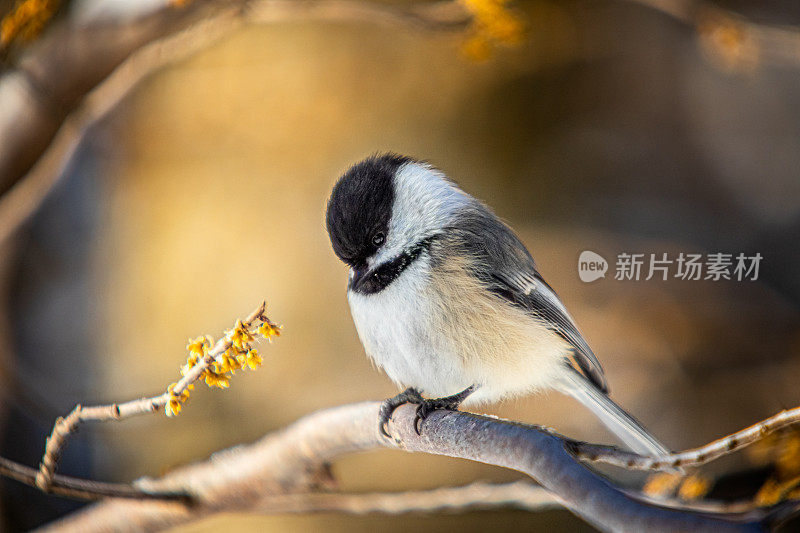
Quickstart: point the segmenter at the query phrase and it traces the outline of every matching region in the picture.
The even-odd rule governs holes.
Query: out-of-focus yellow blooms
[[[508,8],[509,0],[458,0],[473,16],[471,35],[462,46],[462,51],[467,58],[476,61],[483,61],[490,58],[495,46],[500,45],[517,46],[522,40],[524,33],[524,25],[520,16]]]
[[[699,474],[694,474],[684,479],[678,491],[678,495],[681,499],[689,501],[699,499],[706,495],[711,487],[709,479]]]
[[[655,497],[664,497],[672,494],[678,486],[682,479],[680,474],[674,473],[658,473],[650,476],[644,486],[642,491],[647,495]]]
[[[56,12],[60,4],[60,0],[19,0],[15,6],[0,22],[0,47],[4,48],[17,39],[25,41],[30,40],[39,35],[47,23]]]
[[[753,70],[759,62],[759,46],[753,31],[744,20],[717,10],[711,10],[698,22],[698,37],[702,48],[715,65],[723,70],[731,72],[748,72]]]

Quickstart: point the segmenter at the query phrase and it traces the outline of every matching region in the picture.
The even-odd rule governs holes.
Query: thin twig
[[[232,347],[231,339],[227,335],[222,337],[199,363],[188,369],[172,390],[156,396],[119,403],[90,407],[76,406],[70,414],[63,418],[58,418],[46,443],[45,450],[35,482],[37,487],[46,492],[51,486],[56,466],[68,438],[78,427],[81,423],[89,421],[99,421],[122,420],[135,416],[160,411],[170,400],[174,396],[180,396],[188,387],[199,379],[223,355]],[[241,324],[247,329],[251,329],[258,320],[263,322],[268,320],[264,315],[266,308],[266,302],[262,302]]]
[[[619,449],[615,447],[574,441],[570,445],[580,459],[592,462],[599,462],[636,470],[665,470],[681,467],[699,466],[723,456],[732,453],[758,441],[768,434],[782,428],[800,421],[800,407],[783,411],[765,420],[700,447],[667,455],[650,457]]]
[[[108,497],[121,498],[150,499],[156,499],[164,501],[172,501],[176,500],[188,503],[192,500],[187,494],[178,492],[150,492],[134,487],[130,484],[108,483],[81,479],[55,474],[52,478],[52,483],[48,492],[53,494],[69,498],[85,500],[96,500]],[[0,456],[0,475],[10,478],[30,486],[34,486],[38,470],[20,464]]]
[[[374,513],[389,514],[399,514],[417,512],[435,512],[474,509],[492,509],[500,507],[511,507],[532,511],[536,511],[563,507],[558,499],[538,485],[527,481],[519,481],[503,484],[493,484],[480,482],[458,487],[448,487],[429,490],[394,493],[345,494],[339,493],[304,493],[270,496],[265,497],[253,511],[268,514],[326,512],[340,512],[357,515]]]
[[[429,490],[394,493],[367,493],[359,494],[320,492],[298,493],[265,496],[253,511],[268,514],[335,512],[359,515],[372,513],[397,514],[416,512],[433,512],[494,509],[500,507],[509,507],[531,511],[538,511],[565,507],[558,498],[537,484],[526,481],[517,481],[512,483],[498,484],[478,482],[463,486],[438,488]],[[687,511],[745,516],[759,507],[752,500],[730,501],[701,500],[691,501],[673,498],[656,498],[634,491],[626,491],[631,498],[658,506]]]

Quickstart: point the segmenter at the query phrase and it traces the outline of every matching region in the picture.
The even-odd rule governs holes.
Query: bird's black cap
[[[413,160],[404,156],[390,153],[372,156],[354,165],[342,175],[334,187],[328,202],[326,220],[327,229],[335,254],[348,265],[358,268],[363,267],[367,260],[377,249],[372,238],[380,232],[387,236],[394,198],[394,177],[399,167]]]

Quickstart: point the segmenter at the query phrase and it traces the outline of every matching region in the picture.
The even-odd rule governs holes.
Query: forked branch
[[[101,531],[111,529],[160,529],[199,519],[218,512],[281,512],[281,505],[305,511],[328,507],[347,512],[357,512],[356,508],[386,512],[386,506],[375,502],[387,495],[365,496],[320,495],[319,488],[329,476],[328,466],[336,457],[382,446],[478,461],[516,470],[529,475],[561,504],[603,530],[759,531],[796,512],[796,504],[788,504],[776,509],[752,509],[742,512],[710,512],[689,508],[676,508],[674,502],[662,505],[622,490],[581,463],[573,452],[571,441],[547,429],[462,412],[438,411],[425,420],[420,436],[413,429],[414,410],[412,406],[402,406],[396,411],[390,429],[393,439],[382,438],[378,433],[377,416],[379,404],[371,402],[333,408],[310,415],[277,434],[269,435],[252,445],[239,447],[217,454],[209,461],[178,469],[158,479],[141,479],[134,484],[137,488],[150,492],[186,493],[192,497],[192,506],[174,502],[111,499],[97,504],[51,525],[48,529],[54,531]],[[507,493],[502,502],[514,504],[516,500]],[[350,508],[345,502],[350,498],[361,503]],[[402,495],[392,496],[396,505],[402,501]],[[520,491],[520,502],[527,493]]]
[[[36,486],[45,491],[50,489],[58,460],[69,436],[74,433],[81,423],[89,421],[104,421],[121,420],[143,414],[157,412],[169,405],[175,410],[179,410],[181,401],[188,397],[188,391],[196,381],[205,375],[213,376],[217,380],[225,378],[210,370],[213,365],[227,365],[228,352],[237,341],[241,347],[241,340],[236,336],[247,335],[253,340],[249,332],[264,324],[275,327],[265,315],[266,303],[264,302],[243,321],[238,321],[236,327],[223,337],[209,350],[205,351],[202,346],[198,346],[198,355],[193,364],[186,367],[182,378],[165,392],[156,396],[119,403],[90,407],[76,406],[70,414],[63,418],[57,419],[51,434],[46,442],[45,450],[36,479]]]

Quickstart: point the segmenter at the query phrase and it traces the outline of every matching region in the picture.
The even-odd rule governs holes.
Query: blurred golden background
[[[691,30],[655,11],[628,2],[522,2],[529,32],[519,47],[497,50],[487,62],[469,61],[459,54],[465,36],[352,23],[293,22],[245,28],[200,54],[151,76],[88,137],[67,175],[39,211],[4,264],[5,303],[3,456],[36,465],[53,420],[76,405],[124,400],[157,393],[178,374],[187,337],[220,333],[266,298],[270,317],[286,326],[281,339],[261,349],[266,363],[259,371],[236,376],[229,391],[198,389],[179,418],[149,417],[81,429],[62,460],[62,473],[124,481],[204,458],[216,450],[254,440],[315,410],[348,402],[389,397],[397,390],[363,355],[345,299],[346,269],[331,252],[323,221],[325,201],[337,177],[350,164],[376,151],[391,150],[430,160],[511,223],[537,259],[541,271],[560,294],[603,363],[615,398],[675,450],[700,444],[800,402],[800,284],[796,276],[800,262],[800,77],[795,67],[759,65],[737,70],[715,64]],[[429,516],[218,517],[180,530],[196,532],[224,529],[270,531],[440,531],[590,529],[566,512],[493,511]],[[346,490],[402,490],[517,478],[512,472],[463,461],[386,451],[348,458],[333,467]],[[764,257],[757,282],[614,281],[613,258],[620,253],[760,252]],[[571,400],[553,393],[485,407],[485,413],[548,425],[576,439],[614,442],[593,417]],[[26,529],[76,506],[5,482],[1,511],[7,531]],[[607,278],[587,285],[577,278],[577,257],[583,249],[598,252],[613,262]],[[800,15],[788,2],[769,2],[773,16]],[[757,2],[736,2],[745,13]]]

